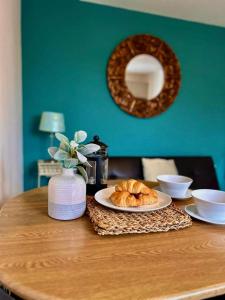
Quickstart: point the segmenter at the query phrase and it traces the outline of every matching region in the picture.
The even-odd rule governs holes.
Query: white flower
[[[70,140],[70,146],[73,148],[75,148],[80,144],[76,143],[73,139],[71,142]]]
[[[82,176],[84,177],[87,183],[87,175],[85,169],[80,165],[88,166],[92,166],[88,163],[86,155],[91,153],[96,152],[100,149],[100,146],[92,143],[86,145],[82,144],[87,138],[87,133],[81,130],[74,133],[74,139],[70,141],[67,137],[60,133],[55,134],[56,138],[60,141],[59,147],[50,147],[48,150],[50,156],[56,160],[62,162],[65,168],[73,168],[77,167]]]

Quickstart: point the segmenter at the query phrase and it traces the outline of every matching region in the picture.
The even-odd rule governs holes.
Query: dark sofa
[[[219,189],[219,187],[217,179],[213,161],[211,157],[204,156],[197,156],[193,157],[159,157],[166,159],[174,159],[179,175],[184,175],[192,178],[193,182],[191,186],[192,189],[204,188]],[[109,157],[109,179],[128,178],[143,179],[143,173],[142,166],[141,157]],[[157,158],[155,157],[145,157],[146,158]]]

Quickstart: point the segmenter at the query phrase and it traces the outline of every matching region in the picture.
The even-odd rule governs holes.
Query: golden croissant
[[[117,191],[127,191],[132,194],[137,194],[141,193],[144,194],[148,194],[150,193],[150,189],[142,183],[138,181],[133,179],[128,179],[130,180],[123,181],[116,186],[115,189]]]
[[[156,203],[158,200],[157,192],[147,187],[142,183],[132,179],[131,180],[125,181],[122,182],[115,187],[115,192],[111,195],[109,199],[111,200],[113,204],[117,206],[128,207],[140,206],[144,205],[148,205]]]
[[[126,207],[131,206],[129,207],[139,206],[141,203],[141,201],[137,199],[132,195],[128,192],[127,191],[124,191],[120,192],[114,192],[110,197],[110,199],[114,205],[124,207]]]

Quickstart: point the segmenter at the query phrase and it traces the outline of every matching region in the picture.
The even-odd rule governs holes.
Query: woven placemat
[[[167,207],[158,211],[136,213],[132,212],[124,212],[110,209],[103,206],[99,204],[95,201],[93,197],[87,197],[87,213],[93,225],[95,231],[100,235],[116,235],[132,233],[139,233],[162,232],[166,232],[170,230],[177,230],[185,228],[191,226],[192,224],[191,218],[183,211],[177,207],[172,203]]]

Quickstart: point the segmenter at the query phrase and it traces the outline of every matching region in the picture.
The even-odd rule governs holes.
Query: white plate
[[[145,212],[157,210],[167,207],[172,201],[171,197],[161,192],[157,191],[158,196],[159,200],[156,204],[140,206],[138,207],[119,207],[114,205],[109,199],[109,198],[114,191],[115,191],[115,187],[110,187],[101,190],[96,193],[95,196],[96,201],[104,206],[105,206],[112,209],[130,212]]]
[[[219,221],[212,219],[207,218],[200,216],[197,210],[197,208],[195,204],[193,204],[185,206],[185,211],[191,216],[202,221],[203,221],[214,224],[221,225],[225,225],[225,220],[223,221]]]
[[[192,197],[192,193],[191,195],[192,190],[190,189],[188,189],[185,195],[182,197],[176,198],[178,197],[173,197],[168,194],[171,198],[179,200],[183,200],[188,199]],[[158,191],[161,191],[160,186],[157,186],[152,189],[154,189]]]

